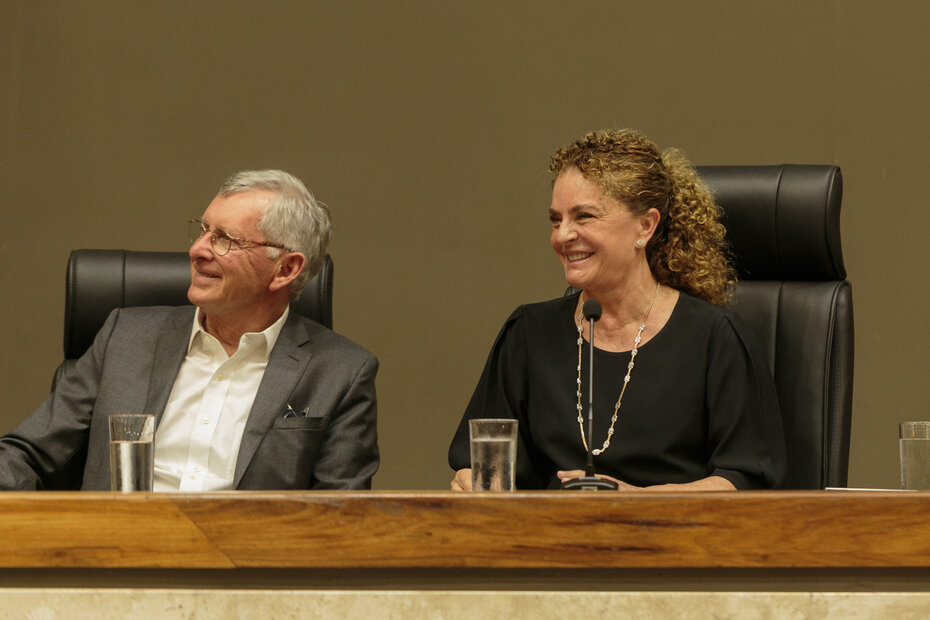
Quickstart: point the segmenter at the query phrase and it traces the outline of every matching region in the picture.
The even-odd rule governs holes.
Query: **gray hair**
[[[270,242],[282,245],[289,250],[303,253],[307,260],[305,268],[291,286],[291,299],[297,299],[307,281],[317,274],[323,262],[331,233],[331,225],[329,209],[325,204],[317,200],[301,180],[286,172],[279,170],[240,171],[227,179],[220,188],[219,195],[226,196],[249,191],[264,190],[275,192],[279,195],[265,210],[258,224],[258,229]],[[276,248],[267,248],[269,258],[276,259],[281,251]]]

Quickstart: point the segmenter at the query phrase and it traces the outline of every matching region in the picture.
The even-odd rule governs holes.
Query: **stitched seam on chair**
[[[831,341],[829,349],[833,371],[830,375],[830,384],[833,389],[830,393],[830,400],[834,409],[841,404],[840,401],[846,386],[840,381],[845,367],[840,367],[832,363],[834,359],[839,360],[847,359],[846,349],[847,345],[843,339],[835,337],[839,328],[838,319],[838,310],[840,298],[846,295],[850,287],[849,282],[844,280],[835,287],[831,303],[831,327],[830,331]],[[844,442],[848,446],[848,433],[844,433],[841,437],[839,432],[842,428],[842,419],[834,417],[830,430],[831,446],[831,462],[832,468],[831,477],[837,477],[830,480],[831,485],[837,486],[846,482],[839,479],[841,472],[838,466],[841,455],[840,451]],[[846,476],[848,479],[848,451],[846,457]],[[841,401],[846,402],[845,396]]]
[[[121,297],[120,306],[121,308],[126,306],[126,273],[127,257],[128,251],[124,250],[122,252],[121,288]]]
[[[782,267],[785,262],[782,257],[782,247],[780,241],[780,232],[779,225],[780,207],[779,205],[782,181],[784,176],[786,165],[783,164],[779,166],[778,171],[775,193],[774,226],[776,257],[776,273],[782,276],[786,275],[782,271]]]
[[[836,327],[836,316],[837,294],[840,287],[834,286],[830,301],[830,314],[828,318],[826,352],[824,363],[824,378],[822,407],[823,415],[823,426],[825,430],[823,438],[823,449],[826,460],[823,464],[824,477],[823,481],[828,485],[835,486],[836,460],[838,455],[837,442],[833,440],[835,432],[834,420],[830,417],[830,406],[832,401],[833,389],[836,382],[832,367],[834,339]]]
[[[773,345],[774,349],[772,353],[773,366],[773,380],[776,380],[775,374],[780,365],[779,350],[779,334],[781,334],[779,327],[782,315],[782,294],[784,282],[779,281],[775,302],[775,331],[776,335],[773,341]]]
[[[780,350],[780,345],[779,338],[783,331],[780,327],[783,314],[782,310],[784,286],[784,281],[779,281],[778,284],[775,303],[775,317],[774,326],[776,335],[773,341],[774,350],[772,355],[773,365],[772,371],[774,380],[776,384],[776,395],[778,395],[778,380],[774,375],[780,371],[781,362],[779,354]],[[794,463],[788,458],[785,475],[785,486],[782,488],[793,488],[796,484],[788,486],[794,482],[792,472],[788,471],[793,468]],[[783,399],[779,398],[779,409],[784,407]],[[784,427],[784,419],[782,423],[783,429],[783,435],[786,435]]]
[[[829,207],[831,191],[833,187],[836,171],[832,170],[828,180],[828,190],[823,194],[822,212],[823,224],[822,229],[824,233],[823,243],[827,253],[827,258],[834,273],[838,273],[837,265],[834,260],[834,255],[830,241],[830,231],[829,227],[830,221]]]
[[[333,322],[331,297],[327,296],[326,292],[331,289],[331,280],[330,276],[332,272],[331,258],[326,254],[319,273],[317,299],[320,306],[320,319],[322,324],[331,329],[334,327]],[[330,261],[330,269],[325,268]]]
[[[65,318],[67,322],[63,342],[64,356],[67,360],[69,354],[68,345],[70,341],[70,335],[74,332],[73,299],[75,288],[77,264],[75,259],[72,268],[67,269],[67,283],[66,306]],[[69,268],[71,265],[70,261],[74,259],[74,250],[69,259]]]
[[[828,187],[828,191],[824,193],[822,207],[822,216],[823,220],[822,229],[824,233],[823,243],[827,253],[827,257],[834,272],[837,270],[833,260],[833,254],[830,245],[830,236],[829,225],[830,221],[829,212],[829,206],[830,192],[829,190],[832,186],[832,181],[833,175],[830,175]],[[835,296],[832,301],[835,302]]]
[[[835,259],[837,254],[841,262],[842,260],[842,247],[841,230],[837,231],[839,250],[836,254],[830,244],[829,230],[826,225],[829,220],[828,208],[831,201],[831,198],[839,171],[839,167],[832,167],[831,172],[829,186],[829,190],[825,196],[824,216],[825,220],[824,232],[828,235],[826,240],[829,259],[834,273],[839,274],[845,271],[845,267],[841,270],[839,265]],[[838,211],[841,211],[841,200],[837,207]],[[839,222],[840,213],[837,213],[837,221]]]

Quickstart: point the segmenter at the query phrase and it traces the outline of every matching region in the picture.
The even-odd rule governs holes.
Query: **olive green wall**
[[[166,2],[1,0],[0,9],[2,63],[0,194],[0,433],[11,429],[43,399],[61,354],[64,270],[69,251],[76,248],[186,250],[186,218],[199,215],[226,174],[242,169],[279,166],[301,177],[333,210],[336,233],[331,249],[336,268],[335,328],[379,355],[380,436],[383,458],[376,489],[447,488],[446,448],[499,326],[516,304],[556,296],[563,288],[560,267],[548,248],[548,157],[554,149],[590,129],[621,125],[641,129],[663,146],[680,146],[698,164],[838,163],[845,176],[843,237],[847,268],[854,287],[857,351],[850,485],[897,485],[896,423],[903,418],[930,418],[928,295],[923,246],[930,232],[926,187],[930,49],[930,5],[914,1],[672,1],[314,2],[172,1]]]

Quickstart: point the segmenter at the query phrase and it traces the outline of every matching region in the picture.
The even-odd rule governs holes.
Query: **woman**
[[[677,150],[661,153],[649,139],[629,129],[592,132],[554,154],[549,168],[555,177],[549,215],[552,225],[550,243],[563,266],[567,283],[581,291],[575,295],[519,307],[503,326],[450,448],[449,462],[456,471],[452,489],[470,490],[468,420],[475,418],[516,418],[519,422],[517,488],[557,488],[562,481],[581,476],[586,459],[587,411],[587,347],[582,357],[582,340],[589,340],[588,325],[580,313],[585,300],[598,299],[603,309],[595,329],[594,462],[598,475],[618,482],[619,489],[720,490],[778,487],[784,477],[785,461],[783,432],[771,373],[747,327],[724,307],[735,280],[725,255],[725,232],[709,190]]]

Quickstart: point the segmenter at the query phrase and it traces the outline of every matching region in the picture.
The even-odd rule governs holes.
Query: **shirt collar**
[[[260,338],[264,341],[265,346],[264,359],[267,361],[271,351],[274,347],[289,313],[289,306],[287,306],[279,318],[263,331],[257,333],[253,332],[249,332],[243,335],[240,340],[240,347],[241,347]],[[194,318],[188,345],[188,354],[191,354],[196,339],[204,339],[209,338],[216,339],[202,328],[202,320],[203,316],[199,307],[196,307]],[[255,345],[252,344],[248,346],[250,348]]]

